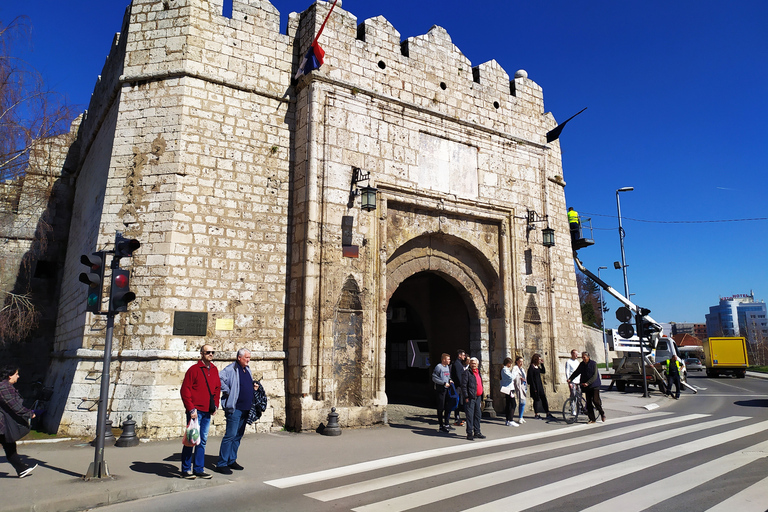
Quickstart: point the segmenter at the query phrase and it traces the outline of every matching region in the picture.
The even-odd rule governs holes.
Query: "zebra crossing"
[[[762,464],[768,475],[768,421],[759,421],[747,416],[712,417],[706,414],[675,415],[658,412],[645,415],[617,418],[606,424],[569,426],[552,430],[410,453],[326,470],[267,481],[267,485],[281,489],[299,488],[305,497],[316,503],[326,503],[336,510],[351,510],[355,512],[399,512],[416,509],[426,510],[486,512],[528,510],[555,510],[574,496],[584,496],[585,482],[592,482],[597,488],[655,471],[666,461],[675,461],[678,466],[673,485],[661,485],[655,480],[636,486],[625,486],[620,493],[598,493],[601,499],[568,510],[639,512],[680,496],[739,471],[751,464]],[[765,512],[768,508],[768,478],[747,483],[733,494],[708,503],[711,511]],[[710,460],[686,466],[688,456],[705,457],[712,453]],[[736,449],[728,450],[729,443],[737,443]]]

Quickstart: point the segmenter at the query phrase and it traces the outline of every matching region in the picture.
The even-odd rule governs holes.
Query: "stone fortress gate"
[[[319,1],[300,14],[289,14],[287,34],[280,33],[280,13],[266,0],[234,0],[232,16],[223,16],[223,0],[132,0],[66,161],[76,188],[62,282],[52,366],[47,384],[55,389],[48,428],[72,434],[94,434],[104,336],[104,319],[85,312],[86,287],[79,282],[80,255],[111,248],[116,230],[143,243],[129,263],[136,301],[116,319],[109,408],[115,426],[132,413],[142,437],[178,437],[184,416],[178,387],[204,342],[215,346],[219,369],[233,360],[238,347],[252,349],[251,367],[267,389],[269,406],[257,429],[315,429],[336,406],[342,426],[366,426],[386,421],[387,404],[395,400],[431,403],[426,355],[433,366],[441,353],[463,348],[479,358],[486,387],[497,408],[503,406],[497,381],[505,356],[542,354],[546,362],[548,391],[555,406],[567,392],[561,364],[571,348],[581,346],[583,333],[569,236],[559,142],[546,143],[546,133],[558,124],[544,109],[542,89],[521,70],[512,78],[495,60],[473,66],[442,27],[405,40],[383,16],[361,21],[337,5],[320,40],[326,54],[323,67],[294,81],[298,65],[332,4]],[[363,211],[357,190],[367,185],[377,188],[376,209]],[[540,228],[554,228],[556,245],[544,248]],[[216,415],[213,426],[221,431],[223,415]]]

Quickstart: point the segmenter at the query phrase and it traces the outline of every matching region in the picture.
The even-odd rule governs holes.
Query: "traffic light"
[[[104,264],[105,260],[105,251],[101,251],[86,255],[81,255],[81,263],[89,267],[90,271],[79,274],[79,281],[89,286],[87,297],[87,304],[86,311],[94,313],[101,313],[101,308],[105,268]]]
[[[119,234],[116,236],[115,251],[115,257],[119,259],[125,257],[132,257],[132,253],[140,247],[141,243],[136,239],[128,239]]]
[[[637,317],[638,333],[640,337],[648,341],[651,348],[655,348],[657,339],[655,335],[661,331],[661,326],[644,318],[652,312],[646,308],[640,308]]]
[[[129,289],[130,281],[129,271],[121,268],[113,268],[112,277],[112,282],[110,292],[110,312],[116,312],[127,311],[128,304],[136,298],[136,294]]]
[[[618,327],[618,332],[621,337],[626,339],[630,338],[634,336],[635,332],[634,328],[630,322],[632,318],[632,313],[628,307],[619,307],[616,312],[616,319],[623,323]]]

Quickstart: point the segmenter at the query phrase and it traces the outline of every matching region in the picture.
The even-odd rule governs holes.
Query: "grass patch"
[[[26,441],[35,440],[42,440],[55,439],[59,437],[57,434],[51,434],[44,432],[36,430],[31,430],[22,440]]]
[[[764,373],[768,373],[768,366],[752,366],[748,367],[749,371]]]

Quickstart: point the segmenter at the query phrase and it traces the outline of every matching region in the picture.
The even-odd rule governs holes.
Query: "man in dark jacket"
[[[585,351],[582,354],[582,361],[577,368],[571,375],[568,383],[580,376],[581,387],[583,389],[587,404],[587,414],[589,419],[588,423],[596,423],[595,408],[600,413],[602,422],[605,422],[606,417],[602,407],[599,391],[601,382],[596,362],[591,360],[589,353]]]
[[[482,439],[486,437],[482,434],[480,429],[481,409],[483,393],[482,379],[479,373],[478,365],[479,363],[478,358],[472,357],[467,371],[462,375],[461,388],[461,395],[464,403],[466,416],[466,428],[467,440]]]
[[[451,378],[455,384],[459,388],[458,390],[461,394],[461,389],[460,384],[462,380],[462,376],[465,372],[468,366],[466,360],[468,356],[464,350],[457,350],[457,359],[452,363],[451,370]],[[464,402],[463,398],[460,393],[459,405],[455,411],[455,426],[464,426],[464,421],[460,420],[459,409],[463,407]]]

